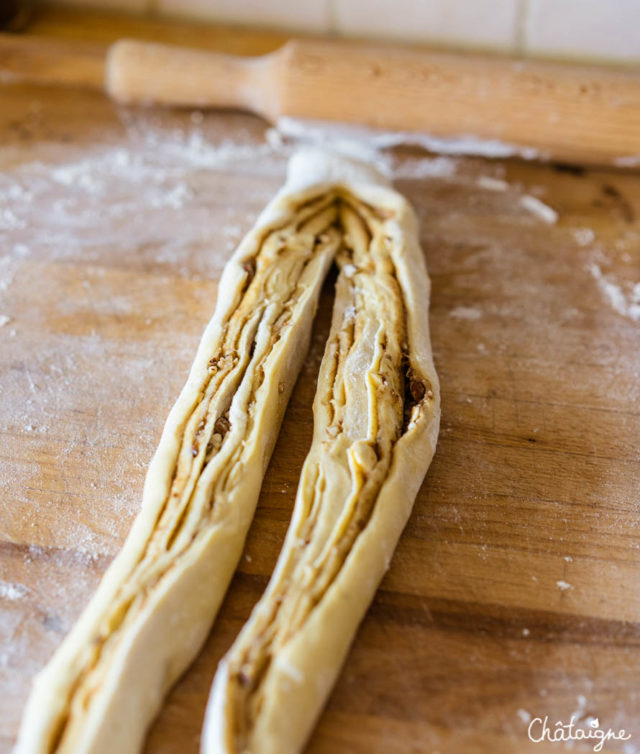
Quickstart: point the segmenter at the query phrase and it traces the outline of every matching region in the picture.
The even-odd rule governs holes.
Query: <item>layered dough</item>
[[[291,752],[299,750],[331,686],[355,630],[390,557],[434,450],[438,423],[438,394],[428,335],[428,282],[411,210],[406,202],[369,169],[342,158],[311,151],[292,159],[287,182],[224,268],[216,311],[203,336],[189,379],[170,415],[146,479],[142,509],[119,556],[114,561],[80,620],[36,681],[23,718],[16,754],[132,754],[140,749],[147,728],[168,689],[190,663],[206,638],[239,558],[290,392],[304,359],[322,280],[334,258],[340,267],[333,323],[318,381],[313,445],[304,467],[291,528],[271,584],[240,637],[221,666],[209,707],[203,747],[206,752]]]
[[[428,333],[428,280],[417,241],[413,216],[407,204],[397,194],[368,186],[335,192],[342,243],[336,259],[340,268],[331,330],[320,369],[314,407],[314,439],[302,471],[292,522],[274,574],[266,592],[218,670],[208,708],[202,747],[203,754],[293,754],[300,751],[331,689],[351,641],[387,565],[434,452],[439,420],[438,384],[431,358]]]

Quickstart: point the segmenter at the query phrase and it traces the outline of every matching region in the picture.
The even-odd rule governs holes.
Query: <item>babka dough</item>
[[[313,444],[304,468],[293,519],[284,549],[266,594],[217,674],[202,745],[207,754],[244,751],[285,754],[300,749],[329,691],[356,628],[390,558],[434,451],[439,417],[437,380],[432,361],[428,330],[429,284],[410,206],[372,170],[348,159],[309,149],[291,159],[287,183],[265,210],[224,268],[215,313],[204,334],[185,387],[170,414],[146,478],[142,508],[121,551],[105,575],[92,601],[45,669],[37,676],[23,718],[15,754],[132,754],[140,750],[147,729],[168,690],[193,659],[207,636],[239,558],[288,399],[304,358],[321,285],[334,257],[340,268],[333,324],[318,383]]]
[[[294,754],[301,750],[332,687],[354,635],[387,566],[434,452],[439,424],[439,395],[428,332],[429,283],[418,241],[414,216],[406,201],[395,192],[360,175],[341,176],[337,165],[332,188],[323,188],[335,197],[341,241],[337,257],[339,272],[331,330],[320,369],[314,405],[314,439],[302,471],[292,521],[270,584],[232,648],[219,665],[208,707],[202,742],[202,754]]]

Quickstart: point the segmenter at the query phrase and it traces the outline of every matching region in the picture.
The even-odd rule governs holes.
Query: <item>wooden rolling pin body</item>
[[[496,57],[434,53],[408,48],[334,41],[292,40],[273,53],[261,57],[245,58],[122,39],[109,49],[106,71],[107,90],[117,100],[125,102],[150,102],[168,105],[242,108],[259,114],[273,122],[282,116],[342,121],[390,130],[419,132],[445,138],[471,136],[483,140],[496,140],[522,148],[532,148],[550,159],[590,163],[632,163],[634,156],[640,156],[640,74],[631,71],[508,60]]]

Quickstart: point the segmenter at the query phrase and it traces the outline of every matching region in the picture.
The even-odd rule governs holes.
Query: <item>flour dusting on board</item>
[[[601,267],[598,264],[594,263],[588,266],[588,270],[596,281],[601,292],[613,309],[621,315],[635,321],[640,321],[640,281],[634,284],[630,284],[624,288],[621,284],[614,282],[603,274]]]
[[[457,306],[449,312],[449,315],[455,319],[466,320],[479,320],[482,316],[482,311],[476,307],[462,306]]]
[[[28,592],[27,588],[21,584],[11,583],[0,581],[0,599],[13,601],[22,599]]]
[[[483,175],[484,176],[479,176],[476,182],[479,187],[492,191],[504,192],[509,188],[509,184],[506,181]]]
[[[640,155],[629,155],[625,156],[614,158],[613,163],[615,166],[623,168],[631,168],[640,166]]]
[[[558,220],[558,215],[556,211],[536,197],[528,194],[526,194],[520,197],[520,204],[531,213],[535,215],[548,224],[553,224]]]
[[[595,239],[595,233],[591,228],[585,227],[577,228],[573,231],[573,236],[579,246],[587,247],[593,243]]]

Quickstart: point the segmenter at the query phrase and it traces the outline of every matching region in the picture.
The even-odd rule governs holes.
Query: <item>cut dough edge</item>
[[[210,360],[220,343],[224,327],[236,309],[238,292],[245,290],[257,273],[250,266],[269,235],[297,219],[305,206],[339,193],[390,212],[395,218],[387,223],[402,257],[396,269],[405,300],[412,366],[429,380],[434,392],[433,414],[423,446],[433,451],[437,434],[438,394],[426,322],[429,288],[412,212],[404,199],[370,168],[324,151],[306,150],[291,159],[287,183],[265,209],[223,270],[215,313],[205,331],[185,387],[169,415],[145,482],[142,508],[121,551],[105,575],[95,595],[62,645],[35,681],[23,718],[15,754],[139,752],[147,727],[159,709],[166,692],[194,658],[206,638],[239,559],[288,398],[306,353],[320,288],[335,253],[330,243],[303,265],[308,274],[288,335],[264,348],[270,363],[263,362],[262,393],[253,417],[250,450],[243,455],[242,474],[226,501],[226,516],[212,524],[183,546],[177,566],[169,565],[142,600],[104,669],[86,691],[87,704],[82,706],[71,731],[69,709],[77,687],[84,655],[101,633],[102,624],[157,531],[181,456],[185,456],[185,431],[203,397],[203,386],[210,377]],[[400,477],[410,486],[401,496],[409,500],[407,513],[426,469],[408,442],[404,461],[395,463],[385,487]],[[236,398],[243,390],[242,376],[226,416],[230,435],[248,419]],[[175,537],[166,541],[172,545],[179,540],[181,523],[189,520],[189,502]],[[416,263],[419,275],[408,269]],[[362,547],[363,534],[355,547]]]

